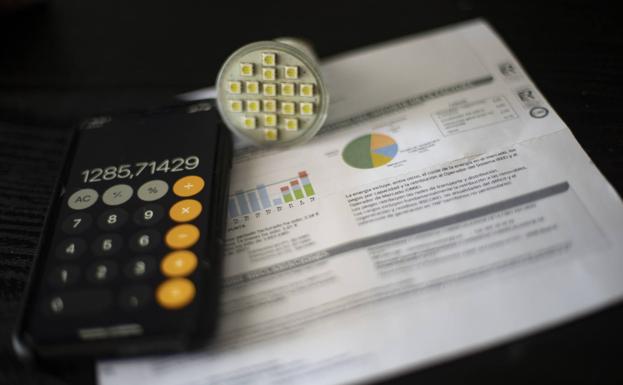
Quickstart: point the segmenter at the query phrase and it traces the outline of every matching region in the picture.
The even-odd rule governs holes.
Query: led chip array
[[[259,144],[291,141],[310,138],[323,122],[326,116],[327,101],[322,80],[310,61],[306,61],[301,52],[289,52],[297,50],[274,41],[275,49],[266,49],[267,42],[260,42],[239,49],[241,58],[236,58],[238,51],[231,56],[222,69],[217,83],[219,107],[228,125],[243,135],[247,136]],[[245,49],[256,44],[264,47],[255,50]]]

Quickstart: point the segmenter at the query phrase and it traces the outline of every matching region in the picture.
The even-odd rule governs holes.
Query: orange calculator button
[[[166,255],[161,264],[161,270],[164,275],[168,277],[181,277],[186,276],[193,272],[196,269],[198,262],[197,256],[192,251],[186,250],[181,250],[179,251],[174,251]]]
[[[169,309],[179,309],[189,304],[193,299],[195,297],[196,291],[194,284],[189,280],[185,278],[173,278],[165,281],[157,287],[156,296],[157,302],[163,307]]]
[[[173,191],[177,196],[184,197],[189,197],[197,194],[204,188],[205,184],[204,180],[198,176],[190,175],[192,176],[186,176],[181,178],[175,183],[173,187]]]
[[[198,228],[194,225],[190,224],[182,224],[174,227],[168,231],[165,237],[165,241],[168,246],[174,249],[181,249],[188,248],[192,246],[198,241],[200,233]]]
[[[169,214],[172,219],[177,222],[185,222],[190,221],[194,219],[201,213],[202,207],[201,203],[199,201],[192,199],[185,199],[174,204],[170,209]]]

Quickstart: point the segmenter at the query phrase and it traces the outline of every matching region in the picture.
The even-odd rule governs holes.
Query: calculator
[[[47,218],[39,252],[32,271],[14,341],[18,354],[40,358],[105,357],[183,351],[204,345],[215,329],[221,281],[221,263],[232,148],[231,134],[220,122],[218,114],[209,101],[198,105],[178,107],[155,112],[94,119],[76,132]]]

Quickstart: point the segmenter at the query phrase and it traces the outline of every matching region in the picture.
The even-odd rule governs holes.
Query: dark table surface
[[[468,1],[364,1],[327,3],[274,1],[213,6],[212,2],[96,1],[38,1],[27,7],[15,5],[25,1],[0,1],[11,6],[0,13],[0,209],[0,383],[92,384],[95,380],[92,365],[46,372],[23,367],[11,355],[9,337],[38,241],[45,212],[69,134],[68,128],[82,117],[170,104],[175,94],[211,85],[221,64],[230,52],[247,42],[287,35],[304,36],[313,40],[320,58],[355,48],[477,17],[486,18],[505,40],[606,177],[621,195],[623,191],[623,24],[613,6],[607,3],[567,1],[546,2]],[[594,314],[520,340],[388,380],[393,384],[413,383],[428,384],[623,383],[623,305],[615,305]]]

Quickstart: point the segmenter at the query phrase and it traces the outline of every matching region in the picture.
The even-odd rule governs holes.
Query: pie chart
[[[394,158],[398,151],[398,146],[394,139],[386,135],[378,133],[372,133],[357,138],[351,141],[344,149],[342,153],[342,158],[349,166],[360,169],[369,169],[382,166],[390,162]]]

